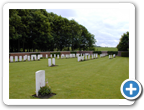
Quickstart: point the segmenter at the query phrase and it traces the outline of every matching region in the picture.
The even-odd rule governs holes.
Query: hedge
[[[93,55],[95,53],[99,54],[103,53],[100,51],[93,51]]]
[[[56,55],[56,56],[61,54],[61,52],[54,52],[49,54],[52,54],[53,58],[55,53]]]
[[[77,52],[73,51],[69,52],[72,54],[75,54],[76,56]]]
[[[117,56],[118,52],[119,51],[107,51],[108,55],[111,55],[116,54]]]
[[[121,52],[121,57],[129,57],[129,52]]]

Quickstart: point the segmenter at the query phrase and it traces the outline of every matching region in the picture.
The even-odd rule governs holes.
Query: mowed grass
[[[123,97],[121,94],[120,89],[121,83],[125,80],[129,78],[129,58],[121,57],[117,57],[112,59],[108,59],[108,56],[105,57],[91,60],[80,62],[77,61],[77,58],[65,59],[57,59],[56,57],[56,67],[48,67],[48,59],[42,59],[39,61],[35,61],[17,62],[9,63],[9,98],[12,99],[38,99],[34,97],[31,96],[36,93],[35,92],[35,72],[39,70],[45,70],[45,79],[49,81],[48,82],[51,88],[53,93],[57,94],[49,99],[123,99]]]
[[[95,51],[117,51],[119,50],[115,47],[95,47]]]

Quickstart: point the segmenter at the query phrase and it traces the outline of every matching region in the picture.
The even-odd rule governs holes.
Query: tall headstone
[[[55,58],[52,59],[52,64],[55,65]]]
[[[98,58],[98,55],[96,53],[96,58]]]
[[[13,62],[13,56],[10,56],[10,62]]]
[[[87,55],[85,55],[85,60],[87,60]]]
[[[28,56],[28,61],[30,61],[30,56]]]
[[[50,54],[51,59],[52,58],[52,54]]]
[[[48,58],[48,55],[46,53],[46,58]]]
[[[22,56],[19,56],[19,61],[22,61]]]
[[[36,89],[36,96],[38,96],[38,91],[41,89],[39,88],[45,86],[45,71],[44,70],[40,70],[35,73]]]
[[[49,58],[48,61],[48,66],[51,66],[51,58]]]
[[[54,59],[56,56],[56,54],[54,54]]]
[[[31,55],[31,61],[33,61],[33,55]]]
[[[15,62],[19,61],[18,60],[18,56],[15,56]]]
[[[90,55],[88,55],[88,59],[90,59]]]
[[[59,55],[57,55],[57,59],[59,59]]]

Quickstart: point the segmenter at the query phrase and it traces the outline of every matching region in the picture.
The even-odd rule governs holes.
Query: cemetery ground
[[[59,59],[55,58],[57,66],[53,67],[48,67],[48,59],[40,59],[40,61],[35,61],[17,62],[9,63],[9,98],[12,99],[38,99],[38,98],[31,96],[34,95],[36,90],[35,87],[35,72],[39,70],[45,70],[45,80],[48,81],[49,86],[50,86],[53,93],[57,93],[49,99],[124,99],[124,98],[121,94],[120,89],[121,83],[125,80],[129,78],[129,58],[125,57],[118,57],[111,59],[109,59],[107,55],[106,57],[90,60],[86,61],[79,62],[78,63],[77,58]]]

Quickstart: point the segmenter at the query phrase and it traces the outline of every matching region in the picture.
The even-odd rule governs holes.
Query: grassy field
[[[118,49],[114,47],[95,47],[95,51],[118,51]]]
[[[105,57],[86,61],[81,62],[77,62],[77,58],[65,59],[56,59],[56,67],[48,67],[48,60],[46,59],[42,59],[39,61],[35,61],[17,62],[9,63],[9,98],[12,99],[36,99],[31,95],[35,94],[35,72],[39,70],[45,70],[45,79],[48,80],[48,81],[53,93],[57,94],[49,99],[123,99],[123,97],[120,92],[120,88],[121,84],[124,80],[129,78],[129,58],[121,57],[117,57],[112,59],[108,59],[108,56]]]

